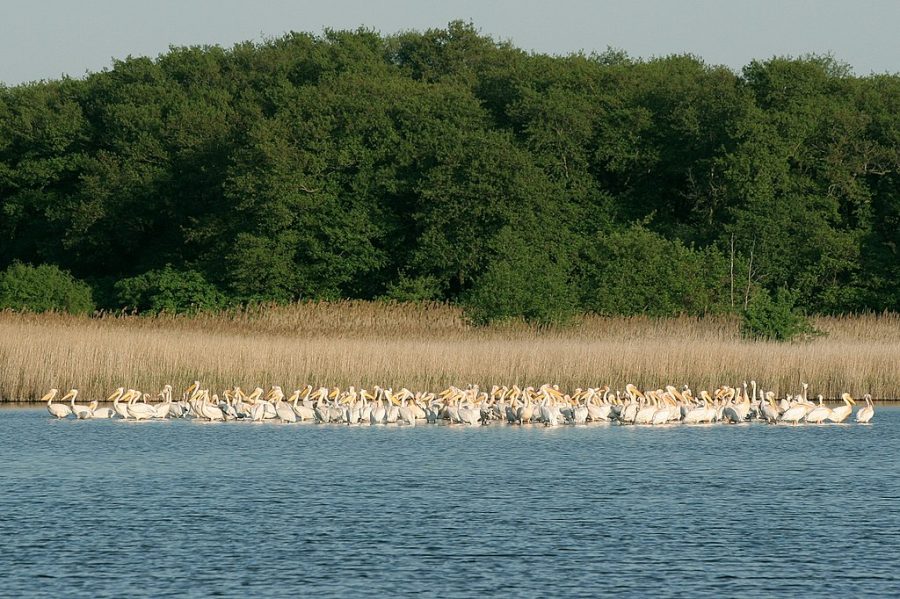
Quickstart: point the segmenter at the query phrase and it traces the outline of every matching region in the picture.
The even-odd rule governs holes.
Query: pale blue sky
[[[900,71],[900,0],[621,0],[617,2],[605,0],[447,0],[443,1],[285,0],[0,0],[0,81],[9,85],[66,74],[77,77],[109,66],[113,58],[142,55],[157,56],[171,45],[216,44],[229,46],[238,41],[276,36],[291,30],[320,33],[324,27],[341,28],[371,27],[386,34],[403,30],[442,27],[453,19],[471,20],[483,33],[507,40],[524,49],[555,54],[621,48],[633,56],[647,57],[686,52],[702,56],[708,63],[723,64],[737,70],[754,58],[831,52],[840,60],[849,63],[857,74]]]

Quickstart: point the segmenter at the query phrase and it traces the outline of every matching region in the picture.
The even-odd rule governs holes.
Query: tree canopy
[[[744,309],[751,293],[790,289],[798,307],[817,314],[900,308],[900,76],[887,74],[859,77],[829,55],[754,61],[738,73],[685,54],[640,61],[614,49],[601,54],[556,56],[529,53],[480,34],[472,24],[453,22],[443,29],[384,36],[369,30],[293,33],[261,43],[173,48],[155,59],[129,57],[87,77],[0,87],[0,271],[16,262],[54,265],[89,283],[99,306],[154,309],[224,305],[229,302],[348,298],[452,301],[470,305],[478,320],[520,316],[541,321],[557,320],[580,310],[609,314],[700,314]]]

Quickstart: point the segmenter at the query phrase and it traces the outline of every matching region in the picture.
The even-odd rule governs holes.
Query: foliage
[[[237,302],[383,298],[459,302],[478,320],[517,317],[549,322],[583,310],[608,314],[700,314],[733,310],[750,290],[795,289],[797,306],[811,313],[892,310],[900,305],[900,75],[857,76],[829,55],[752,61],[739,74],[686,54],[639,60],[613,49],[599,55],[551,56],[529,53],[481,34],[472,24],[453,22],[445,28],[386,36],[367,30],[293,33],[261,43],[173,48],[157,59],[129,57],[83,79],[65,79],[0,88],[0,269],[17,262],[57,265],[93,285],[104,306],[110,281],[121,281],[126,305],[148,310],[184,310]]]
[[[790,341],[799,337],[807,337],[823,334],[812,326],[810,321],[796,305],[796,294],[785,288],[779,288],[773,297],[766,289],[758,291],[750,300],[742,315],[741,332],[744,337],[756,339],[780,341]]]
[[[462,298],[471,319],[478,324],[514,319],[520,317],[527,321],[541,324],[566,323],[574,313],[577,299],[570,284],[565,254],[524,238],[510,228],[505,228],[498,237],[497,242],[499,256],[491,262],[486,271]]]
[[[196,271],[179,271],[167,266],[160,270],[149,271],[141,275],[120,280],[114,285],[120,305],[126,308],[146,312],[191,313],[200,311],[221,309],[225,304],[225,296],[209,283]]]
[[[0,309],[9,309],[34,312],[63,311],[74,314],[91,313],[94,308],[90,287],[54,265],[46,265],[33,266],[15,262],[0,274]]]
[[[634,226],[629,229],[596,236],[587,247],[581,263],[582,275],[584,279],[582,305],[594,312],[607,315],[624,315],[643,314],[662,316],[678,313],[701,315],[725,311],[727,307],[728,272],[724,257],[713,247],[697,250],[684,246],[679,240],[669,240],[640,226]]]

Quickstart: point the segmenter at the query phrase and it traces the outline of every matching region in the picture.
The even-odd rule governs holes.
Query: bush
[[[380,298],[384,300],[402,302],[415,302],[428,301],[440,296],[442,290],[438,281],[435,277],[423,276],[411,278],[401,274],[397,281],[388,284],[386,293]]]
[[[782,341],[789,341],[798,337],[809,337],[824,334],[814,328],[803,312],[796,307],[796,295],[785,288],[780,288],[773,297],[765,288],[756,292],[749,302],[747,309],[743,311],[741,329],[742,336],[747,338]]]
[[[469,318],[477,324],[522,318],[529,322],[540,324],[563,324],[571,319],[576,309],[576,299],[568,278],[568,263],[563,253],[554,254],[559,248],[546,248],[540,245],[527,243],[522,237],[507,230],[498,235],[499,255],[491,262],[485,273],[478,278],[473,288],[463,295],[462,300]]]
[[[141,275],[121,280],[114,284],[120,306],[144,312],[194,313],[200,311],[222,309],[226,303],[224,295],[213,285],[206,281],[202,274],[192,270],[180,271],[168,266],[160,270],[149,271]]]
[[[727,298],[722,292],[728,285],[728,265],[724,257],[714,248],[696,249],[683,245],[680,241],[667,239],[640,226],[633,227],[600,235],[587,246],[579,265],[582,294],[581,303],[586,310],[603,315],[629,315],[642,314],[662,317],[677,314],[703,315],[725,311]]]
[[[9,309],[25,311],[42,312],[53,310],[66,311],[74,314],[91,313],[94,309],[91,290],[87,284],[74,278],[71,274],[53,265],[48,264],[33,266],[17,262],[9,266],[4,272],[0,273],[0,309]]]

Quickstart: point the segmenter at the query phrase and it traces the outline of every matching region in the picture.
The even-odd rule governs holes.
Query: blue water
[[[484,596],[534,597],[621,594],[645,597],[899,596],[900,588],[900,409],[879,407],[872,425],[798,426],[739,425],[638,427],[599,425],[578,427],[484,426],[351,427],[332,425],[51,420],[43,409],[0,409],[0,429],[5,461],[0,476],[0,596],[96,597],[165,596],[283,597],[293,595],[354,597],[362,595],[461,597]]]

